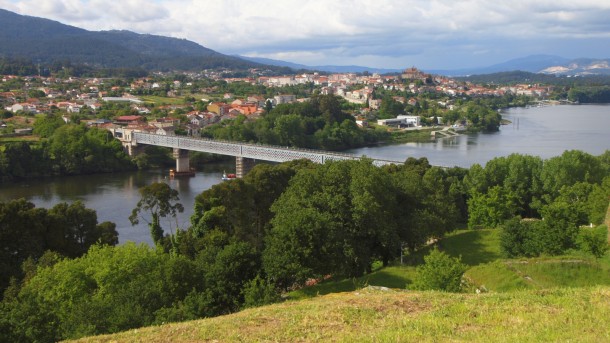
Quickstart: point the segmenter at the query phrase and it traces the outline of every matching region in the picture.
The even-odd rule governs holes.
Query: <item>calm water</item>
[[[194,198],[203,191],[222,181],[221,177],[224,170],[233,172],[235,167],[227,164],[213,164],[206,167],[194,177],[171,179],[167,177],[169,171],[149,171],[65,177],[14,183],[0,186],[0,202],[23,197],[32,202],[38,207],[49,208],[60,202],[72,202],[78,200],[83,201],[87,207],[97,210],[98,222],[109,221],[116,223],[120,243],[131,241],[152,243],[146,222],[140,220],[140,224],[132,226],[128,218],[140,198],[138,192],[139,188],[152,183],[161,181],[168,182],[172,188],[179,191],[180,202],[186,210],[176,220],[172,220],[170,227],[174,228],[178,225],[183,228],[189,227],[190,217],[193,212]],[[168,233],[169,223],[162,219],[161,224]]]
[[[479,134],[465,135],[423,143],[413,143],[357,149],[350,152],[378,158],[404,161],[408,157],[427,157],[433,165],[470,167],[474,163],[484,164],[495,157],[517,153],[535,155],[547,158],[560,155],[566,150],[578,149],[598,156],[610,147],[610,105],[566,105],[524,109],[511,109],[503,113],[503,117],[514,123],[500,127],[502,131],[491,134]],[[111,221],[116,223],[121,243],[128,241],[152,243],[147,225],[143,222],[134,227],[129,222],[128,217],[139,199],[138,188],[159,181],[165,181],[180,192],[180,200],[186,210],[178,217],[178,225],[184,228],[188,226],[196,195],[220,182],[223,170],[234,172],[234,164],[211,164],[191,178],[167,179],[167,171],[150,171],[56,178],[0,185],[0,202],[23,197],[41,207],[51,207],[59,202],[83,201],[86,206],[97,211],[98,222]],[[162,222],[163,227],[168,228],[168,222]]]
[[[559,105],[553,106],[526,108],[515,108],[502,112],[503,118],[512,121],[512,124],[501,126],[500,132],[486,134],[482,133],[457,136],[424,143],[409,143],[389,146],[354,149],[349,152],[377,158],[403,161],[409,157],[427,157],[432,165],[469,167],[476,163],[483,165],[494,157],[505,156],[515,153],[534,155],[546,158],[560,155],[566,150],[581,150],[596,155],[602,154],[606,150],[610,149],[610,105]]]

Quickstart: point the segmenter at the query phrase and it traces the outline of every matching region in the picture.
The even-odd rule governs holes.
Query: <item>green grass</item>
[[[154,96],[150,95],[152,96],[141,96],[140,99],[145,102],[152,103],[156,105],[180,105],[184,104],[184,98],[182,97],[177,97],[173,98],[167,97]]]
[[[482,229],[480,230],[457,230],[448,234],[434,245],[428,246],[413,253],[406,257],[406,260],[409,265],[418,265],[424,262],[423,257],[428,254],[435,245],[441,250],[453,257],[461,257],[461,261],[468,266],[473,266],[493,261],[502,257],[500,246],[500,231],[496,229]]]
[[[3,143],[25,142],[35,142],[40,140],[40,136],[29,135],[27,136],[20,136],[6,137],[0,136],[0,144]]]
[[[292,300],[300,300],[316,296],[342,292],[353,291],[360,288],[368,286],[378,286],[398,289],[402,289],[406,288],[407,284],[411,283],[416,274],[414,266],[406,266],[396,265],[378,269],[370,274],[359,278],[347,279],[330,279],[313,286],[301,288],[288,294],[288,298]]]
[[[508,293],[466,294],[455,294],[436,292],[385,291],[367,289],[323,296],[301,301],[291,301],[264,307],[249,309],[230,315],[188,322],[171,324],[138,329],[116,334],[82,339],[76,342],[199,342],[203,341],[226,342],[312,342],[316,341],[351,342],[563,342],[571,341],[586,342],[610,342],[610,287],[596,288],[539,290]]]
[[[590,256],[575,251],[569,255],[554,257],[513,260],[503,260],[500,248],[500,231],[495,229],[485,230],[458,230],[451,233],[437,243],[439,249],[454,257],[461,257],[462,262],[471,268],[464,274],[469,283],[466,291],[473,291],[477,288],[495,292],[509,292],[527,289],[546,289],[560,287],[588,287],[598,285],[610,285],[610,253],[605,258],[597,260]],[[333,293],[352,291],[365,286],[381,286],[396,289],[405,289],[417,276],[415,268],[423,262],[423,258],[434,246],[429,246],[407,256],[405,265],[398,264],[374,270],[371,274],[359,278],[349,279],[338,278],[330,279],[313,286],[303,288],[289,293],[288,298],[298,300]]]
[[[390,133],[391,141],[393,143],[416,142],[429,142],[433,138],[431,135],[431,131],[439,129],[428,128],[417,130],[391,131]]]
[[[303,299],[315,296],[341,292],[352,291],[365,286],[381,286],[390,288],[403,289],[416,278],[416,266],[423,263],[423,256],[429,253],[430,247],[426,247],[406,257],[407,264],[403,265],[398,264],[383,268],[376,269],[372,273],[359,278],[349,279],[330,279],[313,286],[303,288],[292,292],[288,294],[290,299]],[[443,240],[438,243],[440,249],[455,257],[462,256],[462,262],[468,265],[473,266],[493,261],[501,257],[499,245],[499,230],[458,230],[447,235]]]
[[[599,285],[610,285],[610,263],[607,255],[602,259],[597,260],[591,257],[578,255],[548,258],[536,258],[516,260],[500,260],[487,264],[474,267],[467,271],[465,275],[475,287],[483,287],[490,291],[503,292],[525,289],[546,289],[560,287],[589,287]]]

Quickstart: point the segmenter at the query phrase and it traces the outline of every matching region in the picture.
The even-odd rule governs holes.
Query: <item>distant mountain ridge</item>
[[[104,67],[141,67],[151,70],[190,70],[223,67],[237,69],[242,69],[262,67],[261,64],[222,54],[187,40],[147,34],[140,34],[128,31],[90,31],[47,19],[20,15],[0,8],[0,22],[2,26],[0,33],[0,57],[19,58],[26,58],[36,62],[50,62],[68,60],[72,62]]]
[[[589,58],[569,59],[562,57],[550,55],[533,55],[516,59],[487,67],[455,70],[430,70],[427,72],[451,76],[455,76],[480,75],[511,71],[524,71],[534,73],[558,75],[585,76],[584,75],[610,75],[610,59],[593,59]]]
[[[254,62],[260,63],[262,64],[279,66],[291,68],[295,70],[304,70],[319,71],[333,73],[359,73],[366,72],[384,74],[401,72],[404,69],[395,69],[375,68],[371,67],[350,65],[351,66],[337,66],[331,65],[315,66],[311,66],[267,58],[243,56],[237,56],[240,58]]]
[[[279,72],[289,73],[293,70],[314,70],[333,73],[364,72],[385,74],[401,72],[402,69],[373,68],[364,66],[335,66],[331,65],[311,66],[264,58],[225,55],[188,40],[147,34],[140,34],[124,30],[102,31],[90,31],[47,19],[21,15],[0,8],[0,57],[17,58],[25,58],[36,63],[49,63],[57,61],[67,61],[101,67],[120,68],[143,68],[149,70],[196,70],[222,68],[241,70],[252,68],[267,68]],[[532,55],[485,67],[454,70],[442,70],[422,69],[428,73],[452,76],[477,75],[511,71],[522,71],[555,75],[610,75],[610,59],[595,59],[587,58],[571,59],[550,55]],[[405,60],[405,68],[412,65]]]
[[[485,67],[451,70],[429,69],[422,69],[427,73],[450,76],[482,75],[513,71],[523,71],[533,73],[538,73],[560,75],[588,75],[597,74],[606,75],[610,74],[610,59],[594,59],[582,58],[573,60],[558,56],[550,55],[532,55],[530,56],[514,59],[501,63]],[[367,71],[373,73],[377,73],[384,74],[401,72],[401,69],[391,69],[373,68],[362,66],[310,66],[272,59],[242,56],[241,58],[260,63],[279,66],[289,67],[296,70],[312,70],[343,73],[350,72],[354,72],[358,73]]]

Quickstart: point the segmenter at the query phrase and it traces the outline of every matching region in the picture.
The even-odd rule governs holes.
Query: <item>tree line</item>
[[[60,175],[73,175],[132,170],[137,167],[124,151],[120,142],[112,137],[111,133],[106,130],[94,128],[88,128],[83,125],[64,125],[63,120],[57,116],[39,119],[34,127],[34,132],[45,138],[37,142],[16,142],[8,143],[0,147],[0,180],[4,181],[24,178]]]
[[[2,277],[0,281],[0,289],[4,292],[11,282],[16,286],[17,281],[23,279],[25,271],[21,269],[26,260],[30,264],[38,262],[45,252],[50,251],[65,257],[74,258],[81,256],[87,252],[90,246],[97,243],[111,245],[115,245],[119,242],[115,224],[110,222],[105,222],[98,224],[96,211],[86,208],[82,202],[78,201],[71,204],[65,203],[60,203],[49,209],[41,208],[36,208],[34,204],[23,199],[0,202],[0,243],[2,247],[0,251],[0,273]]]
[[[2,303],[1,332],[12,333],[2,339],[13,341],[49,341],[124,330],[147,325],[219,315],[279,300],[283,292],[300,287],[310,279],[356,277],[369,273],[374,262],[388,264],[404,253],[412,252],[461,225],[473,227],[496,227],[502,231],[502,248],[507,257],[561,254],[573,248],[599,255],[604,249],[597,232],[581,228],[582,224],[600,224],[608,206],[610,191],[610,152],[595,156],[579,151],[567,151],[562,155],[546,160],[531,156],[516,154],[491,160],[485,166],[473,165],[470,169],[433,167],[424,159],[407,159],[404,164],[376,167],[368,160],[331,162],[321,165],[301,160],[276,165],[260,164],[243,178],[218,184],[198,195],[189,227],[174,231],[162,226],[160,218],[171,217],[180,210],[178,194],[165,183],[148,185],[141,190],[142,198],[132,217],[147,218],[156,248],[128,244],[118,247],[96,246],[77,259],[42,257],[23,264],[22,279],[6,292]],[[440,257],[430,256],[441,265],[449,265]]]
[[[280,104],[255,121],[249,121],[244,115],[234,120],[226,120],[204,129],[202,135],[209,138],[266,144],[332,150],[339,150],[361,146],[379,141],[388,134],[384,131],[366,130],[361,129],[357,126],[354,118],[342,110],[341,103],[337,97],[332,95],[314,95],[308,102],[289,104]]]

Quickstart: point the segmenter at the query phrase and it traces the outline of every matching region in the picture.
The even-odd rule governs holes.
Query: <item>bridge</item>
[[[195,151],[232,156],[236,157],[236,177],[241,178],[253,167],[256,160],[260,160],[276,162],[285,162],[298,159],[307,159],[322,164],[327,161],[358,160],[365,157],[352,154],[338,153],[320,150],[301,149],[257,144],[231,142],[181,136],[152,134],[125,129],[112,130],[114,136],[120,140],[130,155],[134,155],[136,148],[140,145],[152,145],[173,148],[176,161],[175,174],[188,174],[190,171],[188,151]],[[403,162],[390,160],[372,159],[372,163],[377,166],[392,164],[402,164]]]

